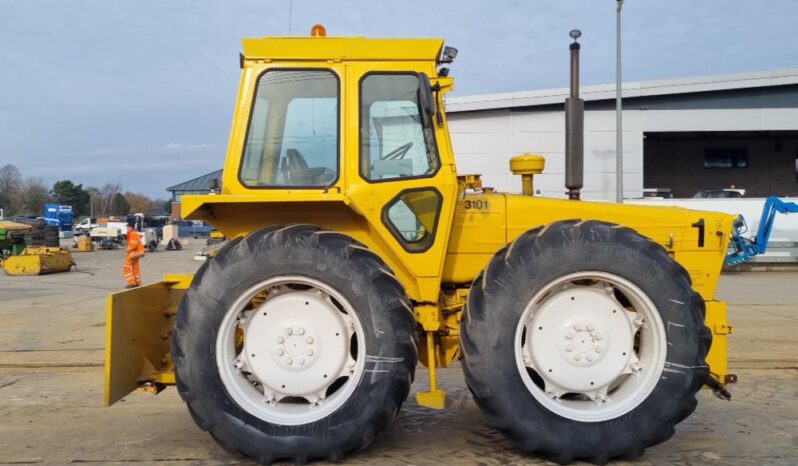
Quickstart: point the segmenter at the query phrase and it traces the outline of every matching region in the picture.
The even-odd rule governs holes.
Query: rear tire
[[[630,229],[600,221],[562,221],[529,231],[498,252],[473,284],[461,325],[464,374],[476,401],[491,422],[520,448],[561,464],[580,458],[602,464],[617,456],[638,457],[645,448],[665,441],[674,434],[674,426],[693,412],[697,403],[695,394],[709,373],[705,359],[712,337],[704,322],[705,303],[692,288],[688,273],[659,245]],[[646,324],[635,326],[643,316]]]
[[[407,396],[417,360],[415,320],[403,288],[381,259],[348,236],[307,225],[266,228],[229,243],[199,269],[179,308],[172,347],[178,389],[198,426],[210,433],[223,449],[245,455],[265,464],[284,459],[298,463],[324,458],[334,461],[365,447],[393,420]],[[345,337],[342,367],[351,368],[351,372],[319,385],[306,377],[318,368],[339,367],[333,330],[351,328],[352,338]],[[314,312],[304,321],[301,312]],[[314,387],[303,393],[306,382]]]

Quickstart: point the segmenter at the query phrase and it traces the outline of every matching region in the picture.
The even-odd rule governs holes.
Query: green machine
[[[5,221],[0,221],[0,258],[19,255],[25,248],[27,243],[25,236],[30,233],[31,229],[29,225]]]

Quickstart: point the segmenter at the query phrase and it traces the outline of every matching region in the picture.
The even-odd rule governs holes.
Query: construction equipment
[[[300,463],[322,457],[335,461],[365,446],[392,421],[408,394],[418,361],[429,369],[429,388],[415,395],[421,405],[443,409],[446,395],[437,383],[437,372],[460,357],[468,386],[489,420],[523,449],[564,464],[576,458],[602,463],[615,456],[639,456],[646,447],[665,441],[696,406],[695,392],[707,382],[720,391],[735,379],[726,366],[726,304],[713,298],[732,231],[733,216],[721,213],[580,201],[581,173],[568,173],[569,200],[533,196],[533,176],[544,169],[543,158],[526,154],[509,162],[513,171],[524,177],[523,194],[509,194],[482,187],[480,175],[457,175],[443,100],[455,83],[447,68],[458,52],[438,39],[383,39],[326,37],[322,26],[314,26],[312,37],[272,37],[243,40],[242,75],[220,193],[181,196],[183,218],[206,220],[231,240],[194,275],[168,275],[163,281],[108,296],[105,404],[109,406],[138,387],[155,393],[174,383],[196,422],[224,448],[266,463],[284,459]],[[581,106],[569,113],[569,168],[581,168]]]
[[[756,256],[766,252],[775,219],[777,214],[786,214],[798,212],[798,203],[783,201],[775,196],[771,196],[766,199],[755,236],[748,238],[743,235],[749,230],[743,216],[735,217],[731,243],[733,250],[726,255],[725,264],[730,267],[736,266],[749,261]]]
[[[152,226],[152,218],[141,213],[137,213],[132,215],[128,216],[128,221],[132,221],[134,224],[134,229],[142,234],[142,239],[148,252],[156,252],[159,241],[157,229]]]
[[[67,250],[59,247],[35,246],[28,246],[20,254],[8,257],[2,261],[2,268],[6,274],[14,276],[30,276],[69,271],[73,264],[71,253]]]
[[[94,251],[94,245],[91,239],[88,235],[81,235],[76,238],[75,243],[73,247],[80,252],[90,252]]]
[[[90,229],[89,236],[92,241],[98,244],[101,249],[117,249],[120,245],[124,243],[124,234],[127,229],[123,230],[116,226],[100,226]]]
[[[8,221],[0,220],[0,260],[6,257],[20,254],[25,248],[27,244],[26,237],[32,229],[31,225]]]

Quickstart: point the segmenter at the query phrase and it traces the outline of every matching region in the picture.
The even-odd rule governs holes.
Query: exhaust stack
[[[565,135],[566,139],[565,152],[566,165],[565,170],[565,184],[569,200],[580,200],[580,191],[583,186],[583,150],[584,128],[584,102],[579,96],[579,57],[580,45],[576,40],[582,35],[580,30],[572,30],[569,34],[575,41],[569,45],[571,62],[570,73],[570,95],[565,101],[565,110],[566,126]]]

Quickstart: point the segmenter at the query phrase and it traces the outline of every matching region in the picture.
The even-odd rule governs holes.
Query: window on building
[[[268,70],[259,77],[249,124],[239,178],[247,187],[322,187],[331,185],[338,177],[339,84],[336,75],[327,70]]]
[[[360,143],[361,173],[366,179],[375,181],[432,175],[436,172],[440,164],[432,127],[429,115],[422,111],[419,102],[419,80],[416,74],[369,74],[361,80],[360,115]]]
[[[704,160],[704,168],[717,169],[743,169],[748,168],[748,147],[715,147],[705,149]]]

